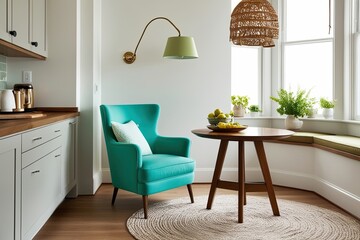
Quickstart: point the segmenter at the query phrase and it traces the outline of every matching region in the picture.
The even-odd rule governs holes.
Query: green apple
[[[221,109],[218,108],[214,110],[214,113],[215,117],[218,117],[219,114],[223,113]]]

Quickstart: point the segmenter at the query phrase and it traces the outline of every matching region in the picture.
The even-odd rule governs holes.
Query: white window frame
[[[355,114],[355,94],[360,98],[360,93],[355,93],[354,80],[355,71],[353,51],[354,51],[354,40],[349,36],[352,36],[354,32],[355,19],[354,14],[356,2],[358,0],[347,0],[341,1],[333,0],[334,6],[334,23],[332,27],[334,31],[333,35],[334,39],[333,43],[334,48],[333,55],[334,66],[333,81],[333,96],[337,101],[334,116],[335,119],[351,120],[355,119],[359,120],[359,113]],[[272,73],[271,94],[276,95],[278,90],[284,86],[283,64],[284,50],[283,41],[284,33],[283,28],[284,30],[284,0],[273,0],[272,3],[278,13],[281,26],[280,28],[281,32],[275,48],[272,51]],[[276,104],[272,103],[272,116],[278,116],[276,109]],[[357,4],[356,8],[358,11],[359,7]],[[359,22],[357,28],[360,29]]]
[[[333,59],[332,64],[334,70],[336,56],[334,51],[335,45],[335,33],[336,31],[334,26],[332,26],[333,35],[332,37],[313,39],[309,39],[297,40],[287,41],[286,36],[287,22],[283,19],[286,19],[287,13],[285,12],[286,6],[286,0],[281,0],[282,9],[281,13],[283,17],[282,25],[281,38],[281,44],[282,42],[281,49],[281,87],[285,89],[285,48],[288,46],[295,46],[312,44],[323,43],[331,43],[333,47]],[[334,88],[335,88],[334,84],[335,78],[335,71],[333,71],[332,76],[333,89],[332,96],[335,100],[335,93]],[[322,96],[313,96],[318,99]]]
[[[353,106],[352,110],[354,114],[353,117],[356,120],[360,120],[360,107],[360,52],[360,5],[359,1],[355,0],[353,0],[352,3],[352,9],[354,9],[353,16],[353,36],[354,56],[352,56],[354,60],[353,69],[353,80],[354,78],[353,84],[354,88],[353,89]]]

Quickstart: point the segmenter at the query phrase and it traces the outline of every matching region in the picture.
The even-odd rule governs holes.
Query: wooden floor
[[[126,220],[136,211],[142,207],[142,200],[141,196],[131,193],[119,190],[115,205],[111,207],[111,200],[113,188],[111,184],[103,184],[94,196],[80,196],[75,199],[65,199],[45,225],[38,233],[34,239],[84,239],[88,240],[95,239],[103,239],[107,240],[114,239],[120,239],[122,240],[133,239],[126,229]],[[280,187],[275,187],[275,190],[277,198],[291,200],[310,204],[338,211],[347,214],[340,209],[315,193],[288,188]],[[181,197],[188,196],[187,187],[180,188],[149,196],[149,204],[160,201]],[[193,188],[194,196],[205,195],[209,194],[210,184],[193,184]],[[217,189],[217,194],[236,194],[236,192],[228,190]],[[265,196],[267,193],[247,193],[250,195]],[[236,207],[236,203],[234,203],[234,208]]]

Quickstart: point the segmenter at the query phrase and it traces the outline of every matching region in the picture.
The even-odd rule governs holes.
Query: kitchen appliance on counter
[[[34,105],[34,92],[32,84],[15,84],[14,87],[13,92],[16,102],[16,106],[15,111],[33,111]]]
[[[9,89],[5,89],[0,91],[1,92],[0,103],[1,112],[13,112],[13,109],[15,109],[15,100],[13,92],[13,90]]]

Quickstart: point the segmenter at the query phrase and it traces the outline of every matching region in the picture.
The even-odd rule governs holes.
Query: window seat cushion
[[[295,132],[293,135],[287,138],[276,140],[270,142],[281,143],[286,143],[290,144],[303,145],[307,146],[320,148],[324,150],[332,152],[356,160],[360,160],[360,137],[356,136],[346,135],[340,135],[323,133],[307,132]]]
[[[326,135],[322,136],[314,136],[314,143],[334,149],[360,156],[360,138],[358,137],[346,135]]]
[[[313,144],[314,142],[314,137],[322,136],[326,136],[330,134],[321,133],[307,132],[295,132],[293,135],[287,138],[281,139],[281,141],[293,142],[298,143]]]

